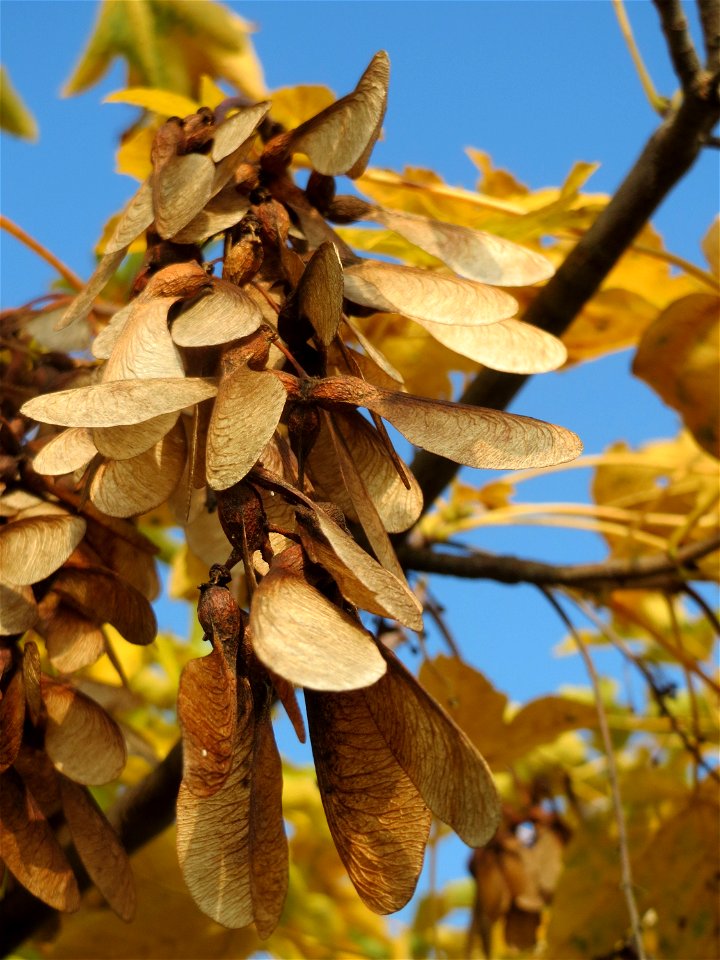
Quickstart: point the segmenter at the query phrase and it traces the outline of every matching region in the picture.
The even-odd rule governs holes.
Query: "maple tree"
[[[48,300],[3,312],[0,531],[0,857],[4,865],[0,943],[53,956],[135,955],[409,956],[531,955],[540,942],[550,957],[717,955],[717,683],[711,666],[719,624],[698,583],[717,581],[718,337],[718,220],[702,241],[709,269],[676,262],[646,220],[711,137],[720,112],[718,4],[700,0],[707,63],[701,65],[675,2],[656,4],[683,92],[673,103],[658,102],[664,121],[614,198],[585,195],[586,165],[574,168],[563,187],[534,194],[478,152],[479,190],[453,189],[429,171],[375,171],[368,163],[384,119],[389,80],[388,56],[376,53],[352,91],[338,100],[315,87],[266,92],[243,21],[219,5],[104,0],[94,33],[67,88],[72,93],[91,85],[117,53],[127,61],[129,86],[112,97],[144,111],[119,148],[119,168],[141,180],[136,195],[102,232],[96,270],[85,285],[7,219],[2,225],[56,263],[65,283]],[[426,572],[537,585],[589,669],[592,696],[544,696],[518,709],[457,651],[425,660],[417,679],[397,656],[428,615],[444,623],[422,577]],[[686,431],[666,442],[581,458],[581,441],[567,428],[503,411],[525,378],[622,348],[635,348],[634,371],[682,416]],[[456,534],[487,524],[562,521],[577,515],[608,542],[605,562],[561,566],[455,547]],[[428,842],[433,850],[449,827],[472,849],[468,879],[420,897],[412,926],[397,934],[381,919],[413,898]],[[522,504],[515,488],[544,470],[594,466],[592,505]],[[612,643],[646,685],[644,709],[631,709],[596,675],[591,650]],[[170,590],[198,606],[190,640],[157,632],[158,558],[170,568]],[[314,752],[314,772],[281,760],[271,723],[281,710]],[[473,486],[454,477],[459,465],[524,472]],[[421,450],[408,467],[396,450],[386,423]],[[12,90],[11,130],[26,135],[34,126]],[[467,931],[444,921],[456,907],[471,908]],[[66,914],[48,938],[40,930],[51,908]],[[451,373],[466,374],[464,394],[452,400]],[[98,896],[129,926],[115,926]]]

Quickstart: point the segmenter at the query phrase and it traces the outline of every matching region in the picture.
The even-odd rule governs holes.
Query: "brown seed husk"
[[[23,406],[21,412],[34,419],[63,426],[94,427],[109,427],[140,423],[166,413],[179,410],[214,396],[218,389],[211,379],[183,377],[121,380],[47,394],[32,399]]]
[[[215,279],[211,290],[182,309],[173,321],[171,332],[173,342],[184,347],[200,347],[224,343],[243,338],[256,331],[263,321],[263,316],[255,301],[233,284],[221,279]]]
[[[404,470],[410,484],[410,490],[405,487],[389,457],[377,431],[361,416],[353,411],[333,411],[333,419],[347,446],[349,453],[386,530],[390,533],[401,532],[412,527],[421,514],[423,503],[422,492],[408,467]],[[335,503],[351,521],[360,522],[352,500],[343,482],[325,419],[321,418],[320,436],[308,456],[308,467],[312,477],[327,499]]]
[[[36,643],[31,640],[27,640],[24,645],[23,652],[23,661],[22,668],[27,712],[32,723],[37,726],[44,715],[45,709],[41,689],[41,664],[39,651]]]
[[[85,787],[79,785],[64,777],[60,777],[60,788],[64,814],[76,849],[89,875],[115,913],[124,921],[130,922],[135,915],[136,903],[135,885],[129,860],[116,833]]]
[[[103,256],[85,287],[72,302],[55,327],[56,331],[64,329],[74,322],[87,316],[95,299],[109,281],[124,259],[127,247],[123,247]]]
[[[276,428],[286,401],[285,390],[272,374],[240,366],[222,378],[212,415],[207,439],[206,464],[208,485],[217,490],[225,490],[241,480],[258,460]]]
[[[182,356],[171,338],[167,323],[168,311],[177,298],[169,296],[159,296],[137,304],[117,337],[110,356],[103,369],[102,382],[107,383],[113,381],[136,378],[140,379],[179,378],[185,376]]]
[[[90,433],[94,447],[105,457],[118,460],[127,460],[144,453],[160,441],[174,426],[180,415],[178,410],[151,419],[139,424],[102,428],[92,428]]]
[[[79,427],[66,429],[50,440],[33,459],[33,469],[40,474],[56,476],[82,469],[88,465],[98,451],[93,442],[91,434],[86,428]]]
[[[217,646],[209,655],[188,662],[182,672],[179,685],[177,709],[183,737],[183,783],[192,794],[199,797],[209,797],[216,793],[226,781],[231,769],[235,743],[235,728],[237,715],[236,675]]]
[[[214,162],[218,163],[236,150],[248,140],[266,115],[271,106],[269,100],[243,107],[217,127],[214,133],[211,151],[211,156]]]
[[[105,638],[98,624],[68,607],[60,603],[44,626],[44,635],[46,647],[52,665],[62,673],[71,673],[96,662],[105,651]]]
[[[177,851],[182,873],[192,897],[203,912],[225,926],[235,928],[246,926],[253,921],[253,909],[250,885],[250,799],[254,736],[253,704],[248,682],[244,680],[238,692],[239,709],[231,770],[222,787],[210,797],[196,797],[185,783],[181,784],[177,804]]]
[[[171,238],[191,221],[196,214],[205,206],[212,196],[215,174],[215,165],[209,156],[197,153],[190,153],[181,156],[175,155],[170,157],[164,165],[152,176],[153,198],[156,230],[163,239]]]
[[[278,565],[273,565],[256,590],[251,608],[250,623],[255,651],[259,659],[271,670],[294,684],[320,690],[354,689],[374,682],[385,671],[385,664],[372,638],[359,623],[333,604],[300,577],[288,572]]]
[[[354,178],[360,176],[364,170],[380,131],[386,108],[389,77],[389,62],[386,52],[380,51],[375,55],[352,93],[335,102],[301,125],[290,134],[290,147],[295,152],[303,152],[310,158],[313,168],[320,173],[333,176],[343,174]]]
[[[426,320],[440,324],[472,326],[489,324],[514,316],[518,308],[517,301],[502,290],[479,283],[418,268],[368,260],[345,267],[345,296],[355,303],[382,311],[399,313],[419,321]]]
[[[364,218],[380,223],[440,260],[461,276],[478,282],[506,286],[526,286],[548,278],[555,272],[552,263],[541,254],[492,234],[410,213],[380,208],[375,208]]]
[[[21,586],[0,582],[0,636],[5,636],[22,633],[31,628],[37,620],[38,612],[32,591],[29,586]]]
[[[494,835],[500,819],[500,803],[489,767],[474,746],[434,699],[430,697],[390,650],[382,649],[388,667],[386,675],[363,691],[370,713],[397,761],[408,774],[433,814],[446,823],[471,847],[483,846]]]
[[[22,669],[17,669],[5,690],[0,705],[0,774],[14,763],[18,754],[22,740],[23,728],[25,713],[25,693]]]
[[[101,568],[77,568],[65,566],[53,579],[53,590],[64,601],[90,619],[111,623],[128,642],[146,646],[154,640],[157,630],[157,623],[151,605],[143,594],[112,572]]]
[[[365,701],[364,690],[341,693],[305,693],[310,733],[319,787],[329,827],[338,852],[359,895],[371,909],[382,914],[394,912],[406,904],[414,892],[421,869],[432,815],[412,782],[395,758],[377,727]]]
[[[67,859],[40,808],[18,774],[12,769],[0,774],[0,855],[6,866],[19,882],[35,896],[55,909],[70,912],[79,909],[80,897],[78,886]]]
[[[153,221],[152,189],[150,179],[142,183],[125,208],[118,221],[112,235],[106,244],[104,252],[107,255],[121,251],[125,251],[128,247]]]
[[[42,695],[47,711],[47,723],[45,737],[45,748],[56,768],[76,782],[91,785],[100,785],[116,779],[123,770],[126,759],[125,743],[119,727],[97,703],[70,686],[43,675],[41,679]]]
[[[76,548],[85,533],[85,521],[81,518],[63,514],[49,514],[20,519],[4,525],[0,531],[0,569],[3,581],[22,586],[40,581],[58,569]]]
[[[335,246],[330,241],[325,241],[316,250],[306,266],[297,289],[297,298],[300,315],[309,321],[321,342],[327,346],[334,340],[341,321],[344,289],[342,265]]]
[[[174,428],[150,449],[130,459],[111,460],[101,465],[94,475],[90,489],[90,501],[101,511],[111,516],[126,517],[141,515],[165,502],[179,483],[185,466],[186,446],[185,436],[181,425],[177,424]]]

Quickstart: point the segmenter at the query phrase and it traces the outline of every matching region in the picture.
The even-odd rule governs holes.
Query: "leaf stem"
[[[77,291],[81,290],[85,285],[81,278],[76,274],[46,248],[27,233],[18,225],[4,215],[0,215],[0,228],[4,229],[18,240],[37,254],[59,272],[62,277]]]
[[[638,74],[642,88],[653,110],[661,116],[665,116],[669,105],[668,99],[657,92],[635,40],[630,22],[624,6],[623,0],[612,0],[614,10],[617,17],[622,34]]]
[[[607,717],[602,700],[599,677],[586,645],[561,605],[550,590],[540,588],[572,635],[586,667],[593,689],[601,736],[606,755],[609,781],[615,818],[617,826],[621,869],[621,886],[627,906],[636,953],[638,960],[647,960],[643,942],[641,922],[634,894],[626,825],[620,792],[618,774]]]

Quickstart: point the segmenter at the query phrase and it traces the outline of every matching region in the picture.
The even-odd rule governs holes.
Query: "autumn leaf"
[[[13,86],[5,67],[0,67],[0,128],[16,136],[30,140],[38,140],[38,129],[35,119]]]

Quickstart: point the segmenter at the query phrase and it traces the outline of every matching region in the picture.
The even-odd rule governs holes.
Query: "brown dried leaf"
[[[328,824],[339,854],[358,893],[370,909],[382,914],[394,912],[406,904],[414,892],[422,865],[432,815],[409,777],[398,763],[378,729],[368,708],[364,691],[337,693],[317,693],[306,691],[305,698],[318,783]]]
[[[94,428],[90,430],[92,441],[97,451],[107,457],[118,460],[126,460],[140,455],[155,445],[173,428],[180,414],[178,410],[137,424],[103,428]]]
[[[163,239],[171,238],[191,221],[212,197],[215,177],[215,166],[210,156],[197,153],[171,156],[152,177],[153,199],[156,229]]]
[[[207,481],[213,489],[224,490],[241,480],[258,460],[276,428],[286,402],[286,393],[276,378],[268,373],[255,371],[247,367],[238,367],[221,379],[207,437],[206,457]]]
[[[140,423],[166,413],[179,410],[215,395],[218,387],[209,378],[174,378],[121,380],[47,394],[32,399],[24,405],[21,412],[34,419],[63,426],[106,427]]]
[[[157,630],[157,625],[152,608],[144,595],[109,570],[88,568],[78,569],[66,566],[54,578],[53,589],[63,600],[90,619],[111,623],[128,642],[146,646],[154,640]]]
[[[238,692],[239,710],[231,771],[222,787],[210,797],[196,797],[183,781],[180,787],[177,804],[177,852],[182,873],[192,897],[203,912],[225,926],[235,928],[247,925],[253,921],[253,908],[250,884],[250,800],[254,736],[253,706],[248,682],[244,681]]]
[[[408,774],[433,813],[450,826],[469,846],[476,847],[487,843],[496,831],[500,818],[500,806],[496,788],[487,764],[468,739],[433,698],[429,696],[395,656],[389,650],[383,650],[388,669],[384,677],[363,691],[370,713],[398,762]]]
[[[110,238],[104,248],[105,255],[123,251],[152,223],[154,216],[152,198],[152,187],[149,179],[144,181],[129,202],[120,217]]]
[[[196,797],[210,797],[222,787],[229,775],[233,759],[237,715],[236,676],[219,648],[215,647],[209,655],[188,662],[182,672],[179,685],[177,707],[183,741],[183,785]]]
[[[86,788],[64,777],[60,777],[60,788],[64,815],[71,833],[73,843],[90,877],[116,914],[124,921],[130,922],[135,915],[136,903],[135,886],[129,859],[116,833]]]
[[[316,508],[314,514],[305,514],[313,523],[303,523],[303,514],[298,512],[299,530],[302,544],[311,561],[320,564],[332,575],[345,599],[369,612],[394,619],[416,630],[422,630],[422,606],[404,581],[399,581],[395,576],[374,560],[320,508]]]
[[[22,633],[31,628],[37,620],[38,612],[32,591],[28,586],[18,586],[6,583],[0,581],[0,636],[6,636]]]
[[[284,827],[282,805],[282,766],[268,712],[263,710],[263,717],[256,720],[249,820],[250,868],[250,887],[252,906],[256,928],[261,939],[268,938],[278,924],[287,893],[288,881],[288,846]]]
[[[33,469],[40,474],[55,476],[73,472],[86,467],[98,452],[94,444],[89,430],[81,427],[67,429],[54,437],[43,447],[33,460]]]
[[[522,374],[530,374],[548,372],[559,368],[567,360],[567,351],[562,341],[545,331],[516,319],[506,319],[484,327],[450,326],[422,320],[418,321],[434,338],[454,352],[498,371]]]
[[[61,330],[78,320],[84,318],[89,312],[95,299],[107,284],[124,259],[127,248],[123,248],[102,257],[85,287],[71,303],[67,310],[56,325],[55,330]]]
[[[354,179],[363,173],[373,147],[379,134],[386,108],[389,77],[389,62],[386,52],[380,51],[375,55],[352,93],[340,99],[298,127],[291,133],[291,149],[296,152],[303,152],[309,157],[315,170],[326,175],[346,174]]]
[[[10,522],[0,529],[0,568],[3,578],[12,584],[29,585],[44,579],[60,567],[75,549],[84,536],[86,526],[84,519],[66,514],[55,514],[44,516],[35,516]]]
[[[28,789],[15,771],[9,770],[0,775],[0,856],[11,873],[35,896],[55,909],[71,912],[79,908],[80,896],[77,883],[67,860],[45,817]]]
[[[517,301],[504,291],[468,280],[436,273],[424,269],[368,260],[345,267],[345,296],[355,303],[382,311],[400,313],[413,319],[429,321],[447,325],[458,324],[468,326],[491,324],[514,316],[518,309]]]
[[[105,651],[105,637],[97,623],[60,603],[44,625],[44,638],[51,664],[62,673],[71,673],[96,662]]]
[[[297,298],[300,315],[309,321],[322,343],[328,346],[336,336],[342,315],[343,293],[344,289],[342,265],[336,248],[331,242],[325,241],[316,250],[306,266],[297,289]]]
[[[17,669],[13,675],[0,701],[0,773],[9,768],[15,761],[21,746],[25,713],[25,691],[22,670]]]
[[[295,684],[319,690],[341,690],[354,689],[372,683],[386,671],[383,658],[369,633],[355,620],[333,604],[300,577],[288,572],[274,563],[269,572],[261,581],[254,595],[250,613],[250,625],[255,653],[269,669]]]
[[[578,437],[565,428],[531,418],[483,408],[386,391],[354,378],[326,378],[317,382],[312,394],[317,400],[353,403],[364,406],[388,420],[411,442],[429,451],[472,467],[491,469],[520,469],[533,466],[548,466],[574,459],[582,452],[582,445]]]
[[[478,282],[506,286],[525,286],[547,279],[555,273],[552,263],[542,255],[498,236],[418,215],[376,207],[366,218],[383,225],[399,234],[411,243],[444,262],[459,275]]]
[[[376,430],[360,415],[355,412],[333,411],[333,419],[345,442],[351,457],[386,530],[391,533],[401,532],[410,528],[419,518],[423,504],[422,493],[409,468],[404,468],[410,484],[410,490],[403,484]],[[326,498],[336,504],[351,521],[358,522],[358,517],[349,494],[342,481],[342,475],[338,466],[325,418],[321,418],[321,427],[318,439],[308,456],[308,466],[313,480],[321,489]]]
[[[215,129],[212,143],[211,154],[212,159],[216,164],[235,151],[251,137],[271,107],[269,100],[253,105],[239,108],[237,113],[232,115]]]
[[[57,769],[76,782],[91,785],[103,784],[117,778],[123,770],[126,760],[125,742],[119,727],[96,702],[68,685],[42,675],[41,680],[42,695],[47,711],[47,724],[45,734],[45,749]]]
[[[180,424],[173,429],[151,448],[143,453],[130,459],[111,460],[101,465],[94,475],[90,489],[90,500],[98,509],[111,516],[126,517],[141,515],[165,502],[179,483],[184,470],[186,450],[185,435]]]
[[[172,322],[171,335],[174,342],[182,347],[199,347],[225,343],[245,337],[256,331],[263,322],[262,313],[254,301],[234,284],[220,279],[215,279],[209,292],[182,307],[181,311]]]

